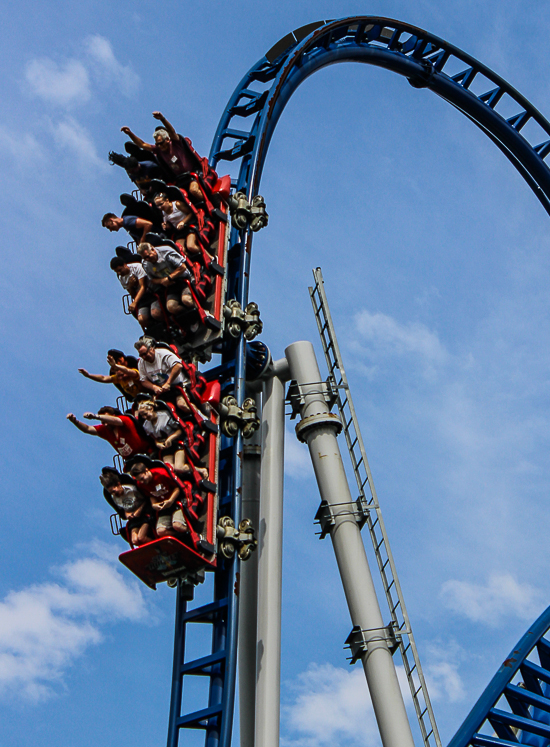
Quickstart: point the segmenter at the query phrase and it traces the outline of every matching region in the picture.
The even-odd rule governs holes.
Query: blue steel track
[[[261,176],[272,135],[290,97],[304,80],[321,68],[341,62],[359,62],[385,68],[407,78],[412,87],[429,89],[463,113],[493,141],[520,173],[550,215],[550,171],[545,161],[550,152],[550,123],[519,92],[483,64],[451,44],[419,28],[395,20],[372,16],[355,16],[339,20],[314,22],[285,36],[250,69],[234,91],[221,118],[210,150],[210,164],[222,175],[231,163],[234,188],[247,194],[249,200],[259,192]],[[177,747],[181,728],[200,728],[206,731],[206,747],[231,747],[237,654],[238,598],[234,593],[239,561],[222,562],[216,572],[213,603],[186,612],[186,602],[178,588],[173,679],[168,747]],[[537,719],[537,714],[550,712],[550,702],[536,677],[550,686],[550,646],[542,637],[550,625],[549,608],[517,646],[518,669],[526,669],[525,658],[537,643],[543,674],[531,672],[532,696],[521,698],[510,683],[508,664],[503,666],[448,747],[508,745],[522,743],[545,747],[550,739],[550,728]],[[231,229],[228,260],[228,299],[237,299],[243,309],[248,302],[252,231]],[[222,444],[219,494],[221,507],[239,524],[240,514],[242,436]],[[226,343],[222,351],[222,363],[215,372],[241,405],[245,397],[247,350],[243,336],[234,344]],[[188,622],[204,621],[213,625],[212,654],[194,662],[185,662],[185,632]],[[200,711],[182,715],[182,680],[185,674],[200,674],[210,677],[209,705]],[[510,713],[493,708],[505,690],[509,694]],[[496,738],[479,734],[482,723],[490,723],[497,734]]]

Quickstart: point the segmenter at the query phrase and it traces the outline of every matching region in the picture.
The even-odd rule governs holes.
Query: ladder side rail
[[[411,675],[412,669],[409,664],[405,646],[401,640],[398,646],[402,655],[414,705],[422,735],[425,744],[429,744],[427,731],[425,727],[423,713],[427,712],[430,720],[431,728],[437,747],[441,747],[441,742],[410,623],[379,504],[355,410],[326,297],[321,269],[317,268],[313,271],[315,282],[315,288],[310,288],[310,295],[328,367],[333,370],[331,356],[331,351],[346,393],[347,400],[357,444],[359,447],[377,518],[382,541],[378,544],[370,512],[367,511],[367,524],[373,545],[383,584],[393,624],[399,631],[399,625],[395,610],[400,606],[416,670],[426,708],[423,712],[418,701],[418,691]],[[349,428],[338,389],[336,399],[343,421],[345,437],[349,448],[351,441]],[[350,448],[350,453],[359,490],[362,498],[366,500],[358,469],[354,468],[358,461],[354,455],[355,448]],[[393,604],[386,566],[388,566],[398,599],[398,605]],[[383,561],[380,549],[381,545],[385,548],[388,564]],[[324,338],[325,330],[332,344],[328,346]],[[319,306],[315,302],[315,293],[319,296]],[[321,313],[325,320],[321,322]]]

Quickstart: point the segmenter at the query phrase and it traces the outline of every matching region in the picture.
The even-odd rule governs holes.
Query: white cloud
[[[140,83],[140,78],[134,71],[130,65],[124,66],[117,59],[113,51],[112,46],[109,40],[99,35],[94,35],[87,38],[85,45],[86,51],[93,62],[95,71],[102,77],[105,82],[116,84],[124,96],[132,96],[137,90]]]
[[[427,656],[425,657],[423,669],[429,694],[432,701],[444,700],[451,703],[458,702],[464,699],[466,692],[463,682],[458,670],[460,661],[464,655],[463,649],[451,640],[442,645],[432,644],[427,646]]]
[[[65,119],[51,125],[54,138],[57,146],[83,167],[87,167],[91,166],[106,170],[108,167],[105,160],[99,158],[92,139],[88,132],[77,120],[72,117],[66,117]]]
[[[68,106],[88,101],[91,96],[88,73],[84,65],[77,60],[72,59],[63,64],[59,64],[48,58],[33,59],[27,64],[25,73],[26,79],[34,93],[41,98],[51,103],[63,106]]]
[[[375,353],[404,355],[409,354],[415,355],[421,358],[425,364],[434,365],[444,364],[448,359],[448,353],[440,341],[437,334],[418,322],[409,322],[405,324],[401,324],[391,317],[382,313],[371,313],[367,310],[362,310],[356,314],[355,319],[356,328],[363,340],[369,344]]]
[[[336,747],[347,745],[367,746],[379,744],[379,735],[362,667],[346,669],[334,667],[330,664],[319,665],[311,664],[306,671],[298,675],[296,682],[291,685],[296,692],[294,703],[283,708],[285,731],[293,732],[294,736],[281,739],[283,747],[313,747],[317,745],[330,745]]]
[[[296,479],[301,479],[311,477],[313,472],[307,446],[299,442],[296,437],[294,430],[286,429],[285,438],[285,474]]]
[[[474,622],[480,622],[492,627],[497,627],[504,617],[514,617],[524,620],[531,620],[539,614],[544,602],[544,596],[541,591],[527,583],[521,584],[509,573],[492,573],[485,585],[455,580],[449,580],[442,585],[441,592],[442,599],[448,608]]]
[[[100,545],[88,548],[87,555],[64,565],[55,572],[61,582],[33,585],[19,591],[10,591],[0,603],[0,694],[40,700],[53,694],[52,684],[61,682],[65,669],[90,646],[103,640],[100,625],[119,620],[143,620],[147,615],[146,606],[137,582],[128,581],[118,571],[114,563]]]
[[[46,155],[42,147],[33,135],[29,133],[22,132],[17,128],[16,134],[9,128],[0,125],[0,151],[6,154],[20,165],[31,166],[36,166],[37,163],[41,163],[45,160]]]
[[[310,664],[307,670],[299,674],[295,681],[287,684],[290,691],[295,693],[294,703],[282,707],[285,736],[281,740],[282,747],[314,747],[325,745],[332,747],[372,747],[380,744],[380,738],[363,669],[359,664],[353,668],[339,668],[329,664],[320,665]],[[403,667],[395,667],[405,703],[409,708],[413,703]]]

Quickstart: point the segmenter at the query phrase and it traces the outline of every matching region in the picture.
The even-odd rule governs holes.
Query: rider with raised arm
[[[90,374],[85,368],[79,368],[78,371],[87,378],[100,383],[111,383],[115,385],[129,401],[133,401],[134,397],[142,391],[137,359],[133,356],[126,356],[122,351],[115,349],[109,349],[107,356],[107,361],[110,367],[109,375],[95,374]]]
[[[97,414],[87,412],[83,414],[83,418],[90,420],[99,420],[100,424],[95,426],[89,425],[78,420],[72,412],[67,415],[67,419],[77,427],[81,432],[107,440],[125,460],[138,453],[142,454],[147,453],[151,450],[151,446],[137,430],[135,422],[130,416],[124,415],[116,407],[104,406],[98,410]]]
[[[192,147],[190,139],[179,136],[170,122],[163,116],[161,112],[155,111],[152,115],[164,125],[156,129],[153,135],[154,144],[147,143],[133,133],[129,127],[123,126],[120,130],[128,135],[138,147],[151,152],[163,163],[169,168],[177,185],[185,189],[194,202],[202,202],[205,198],[204,189],[192,175],[197,174],[207,188],[211,189],[217,179],[217,173],[209,167],[207,159],[200,157]]]

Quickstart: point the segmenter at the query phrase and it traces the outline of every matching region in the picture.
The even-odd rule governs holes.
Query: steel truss
[[[431,89],[473,121],[502,151],[529,184],[546,211],[550,214],[550,172],[545,162],[550,150],[550,124],[519,92],[481,63],[452,45],[418,28],[395,20],[371,16],[356,16],[335,21],[320,21],[298,29],[283,38],[249,70],[235,90],[219,123],[210,154],[210,164],[220,172],[235,164],[232,186],[245,193],[250,201],[257,193],[270,141],[279,118],[292,94],[304,80],[322,67],[339,62],[357,61],[386,68],[406,77],[414,87]],[[205,728],[207,747],[230,747],[232,727],[237,651],[238,600],[234,592],[239,562],[236,557],[232,562],[222,562],[215,575],[213,600],[200,610],[187,611],[184,591],[179,589],[168,747],[177,747],[181,728]],[[243,310],[248,302],[250,261],[253,235],[249,229],[231,230],[227,269],[228,284],[227,299],[236,299]],[[220,467],[220,508],[239,524],[242,484],[242,438],[241,434],[224,445]],[[243,335],[236,341],[224,341],[222,363],[216,371],[225,390],[232,393],[240,406],[245,398],[246,345]],[[187,662],[185,652],[185,634],[187,623],[201,620],[213,625],[211,658],[200,662]],[[199,713],[183,714],[183,679],[195,670],[211,679],[209,701]],[[214,619],[211,604],[221,610]],[[480,93],[473,92],[481,84],[485,85]],[[511,115],[503,113],[506,107],[513,109]]]

